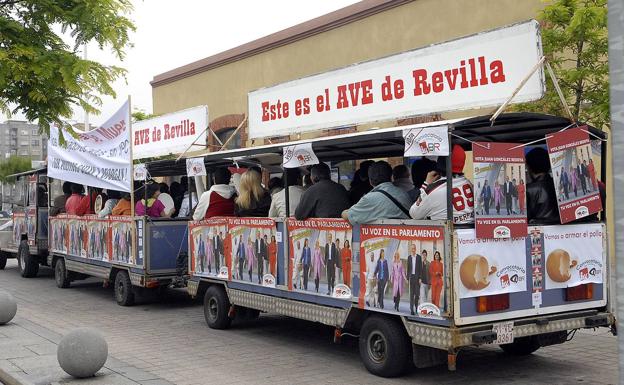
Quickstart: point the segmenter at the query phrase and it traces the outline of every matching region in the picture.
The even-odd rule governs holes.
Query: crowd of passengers
[[[219,168],[212,173],[211,187],[198,198],[193,184],[185,177],[180,182],[147,184],[144,188],[135,184],[135,197],[143,197],[135,202],[135,215],[156,218],[191,218],[197,220],[220,216],[263,217],[286,217],[286,187],[289,195],[289,213],[300,220],[311,218],[343,218],[354,224],[368,223],[381,219],[420,219],[447,220],[447,206],[446,157],[439,157],[437,161],[421,158],[412,163],[411,170],[403,164],[393,168],[385,161],[364,161],[356,171],[349,190],[332,180],[329,165],[322,163],[312,166],[305,175],[299,168],[286,169],[286,178],[271,178],[266,189],[262,182],[261,169],[252,167],[234,178],[227,167]],[[526,210],[529,223],[552,224],[559,223],[559,214],[554,182],[550,174],[550,161],[547,151],[539,146],[526,153],[528,179],[526,186]],[[63,212],[76,215],[97,214],[102,217],[109,215],[131,215],[130,194],[110,190],[105,193],[100,189],[91,189],[90,195],[85,195],[83,186],[65,181],[63,185],[63,195],[56,197],[50,210],[52,216]],[[462,192],[463,204],[454,206],[453,220],[457,225],[474,223],[474,201],[471,182],[463,175],[466,155],[461,146],[454,144],[451,155],[452,187]],[[604,184],[600,189],[604,203]],[[96,214],[93,207],[102,207]]]

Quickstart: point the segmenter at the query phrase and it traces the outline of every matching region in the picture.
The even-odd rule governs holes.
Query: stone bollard
[[[16,314],[17,310],[17,304],[14,298],[10,293],[2,291],[0,294],[0,325],[4,325],[12,320]]]
[[[108,352],[107,344],[101,333],[91,328],[78,328],[65,335],[61,340],[57,350],[57,359],[62,369],[71,376],[78,378],[92,377],[101,369],[107,360]]]

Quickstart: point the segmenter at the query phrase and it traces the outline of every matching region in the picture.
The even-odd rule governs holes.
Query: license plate
[[[493,342],[496,344],[506,344],[514,342],[513,329],[513,322],[503,322],[499,323],[493,325],[492,331],[497,332],[497,339]]]

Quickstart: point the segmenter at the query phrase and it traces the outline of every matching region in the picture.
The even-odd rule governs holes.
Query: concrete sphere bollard
[[[4,325],[12,320],[16,314],[17,310],[17,304],[14,298],[10,293],[6,292],[0,292],[0,325]]]
[[[62,338],[57,350],[57,358],[60,365],[63,370],[70,375],[77,378],[84,378],[94,376],[96,372],[100,370],[106,362],[108,354],[108,346],[102,334],[91,328],[79,328],[70,332]]]

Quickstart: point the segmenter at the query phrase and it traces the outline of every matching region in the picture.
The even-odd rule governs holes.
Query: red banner
[[[602,211],[602,205],[596,175],[597,171],[593,161],[592,151],[587,126],[583,126],[552,134],[547,137],[547,142],[553,177],[557,194],[561,223],[566,223]]]
[[[525,172],[525,161],[523,147],[514,143],[497,143],[483,142],[473,144],[473,152],[474,184],[476,204],[475,211],[476,234],[478,238],[511,238],[526,237],[527,233],[526,195]]]

